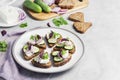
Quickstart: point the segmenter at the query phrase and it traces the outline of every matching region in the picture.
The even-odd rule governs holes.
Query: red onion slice
[[[64,14],[69,10],[67,9],[60,9],[60,11],[56,13],[60,14]]]
[[[52,38],[53,34],[54,34],[52,30],[50,34],[49,33],[49,38]]]
[[[61,40],[61,42],[66,41],[70,41],[68,39],[64,38]]]
[[[50,6],[51,5],[56,2],[54,1],[56,0],[43,0],[43,2],[44,2],[48,5]]]
[[[26,17],[26,16],[23,12],[19,10],[18,12],[19,14],[19,21],[21,21],[25,19]]]
[[[52,12],[54,12],[58,13],[61,9],[60,7],[56,7],[52,9]]]

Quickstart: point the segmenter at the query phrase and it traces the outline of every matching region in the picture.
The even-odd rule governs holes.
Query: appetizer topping
[[[72,41],[66,38],[63,38],[60,42],[56,44],[56,47],[60,47],[60,48],[64,47],[65,49],[69,50],[73,49],[74,45],[73,45]]]
[[[35,53],[39,52],[39,48],[35,46],[31,46],[31,52],[34,53]]]
[[[39,48],[35,46],[28,44],[27,44],[23,46],[23,52],[28,56],[32,56],[34,54],[39,52]]]
[[[69,51],[67,50],[62,50],[62,56],[63,58],[67,58],[69,55]]]
[[[57,56],[59,52],[60,51],[53,51],[52,54],[52,56]]]
[[[35,61],[43,64],[48,63],[50,60],[49,56],[47,52],[44,53],[43,51],[42,54],[41,52],[39,56],[38,54],[38,56],[34,58]]]
[[[47,42],[52,43],[56,43],[58,41],[54,38],[52,38],[47,40],[49,41]]]
[[[52,54],[53,57],[57,57],[65,59],[66,58],[69,56],[69,51],[67,50],[63,50],[59,51],[53,51]]]
[[[51,32],[47,34],[47,38],[49,43],[56,43],[58,38],[60,38],[60,34],[52,31]]]
[[[54,57],[54,61],[59,62],[63,60],[63,58],[59,57]]]
[[[64,46],[64,44],[63,43],[60,43],[56,44],[56,47],[61,48],[65,47]]]
[[[30,38],[30,39],[29,43],[35,45],[36,44],[40,45],[45,44],[44,40],[43,39],[40,35],[34,35],[33,37],[33,34]]]

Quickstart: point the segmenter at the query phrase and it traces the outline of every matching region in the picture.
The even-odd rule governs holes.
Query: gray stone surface
[[[93,25],[85,34],[80,34],[74,31],[74,29],[72,29],[72,24],[73,24],[70,20],[68,26],[63,26],[60,28],[64,28],[69,30],[77,34],[83,41],[85,45],[85,54],[81,61],[73,68],[70,70],[69,71],[50,75],[48,80],[120,80],[120,52],[119,54],[120,50],[120,0],[89,0],[90,3],[88,7],[78,11],[84,12],[85,18],[86,21],[90,21],[94,24]],[[9,32],[12,32],[17,30],[21,31],[25,29],[27,30],[33,28],[42,26],[45,27],[47,22],[51,22],[52,19],[51,19],[44,21],[38,21],[31,19],[28,15],[27,18],[25,22],[27,22],[29,26],[28,27],[23,29],[18,26],[10,28],[0,28],[0,30],[5,29]],[[12,5],[15,6],[22,8],[22,4],[24,0],[18,0]],[[66,14],[62,16],[66,19],[69,15],[70,14]]]

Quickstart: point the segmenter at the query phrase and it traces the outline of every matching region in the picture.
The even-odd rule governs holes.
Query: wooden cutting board
[[[60,15],[56,13],[43,13],[45,12],[40,13],[36,13],[25,8],[24,9],[27,13],[29,15],[33,18],[37,20],[45,20],[55,17]],[[76,3],[75,7],[67,11],[67,13],[72,11],[79,10],[79,9],[87,7],[89,2],[87,1],[89,0],[83,0],[81,3],[80,1],[76,2]]]

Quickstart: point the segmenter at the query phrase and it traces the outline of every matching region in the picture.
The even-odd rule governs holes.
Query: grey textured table
[[[69,30],[77,34],[83,41],[85,45],[85,54],[82,59],[75,67],[70,70],[66,72],[55,74],[53,74],[51,75],[49,80],[90,80],[120,80],[120,52],[120,21],[120,0],[89,0],[90,3],[88,7],[81,10],[78,10],[84,12],[85,18],[86,21],[90,21],[94,24],[93,25],[85,34],[80,34],[74,31],[74,29],[72,29],[72,22],[69,21],[69,24],[70,25],[61,27]],[[29,26],[28,27],[23,29],[18,26],[10,28],[0,28],[0,30],[6,29],[9,33],[10,32],[17,30],[22,30],[26,29],[26,30],[37,27],[41,26],[46,27],[46,23],[51,21],[53,19],[51,19],[44,21],[38,21],[31,19],[28,15],[27,18],[25,22],[27,22]],[[12,5],[15,6],[22,8],[22,4],[24,0],[18,0]],[[67,18],[69,14],[66,14],[62,16],[65,18]]]

